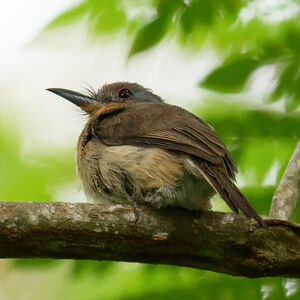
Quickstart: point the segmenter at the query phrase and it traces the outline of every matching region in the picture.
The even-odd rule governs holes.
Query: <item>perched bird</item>
[[[264,227],[264,222],[233,182],[237,170],[232,157],[221,140],[210,125],[191,113],[177,106],[166,104],[161,98],[137,83],[121,82],[103,85],[97,92],[92,92],[88,95],[60,88],[52,88],[48,90],[72,102],[88,114],[88,120],[79,138],[77,148],[77,170],[87,196],[95,200],[108,201],[116,203],[149,204],[158,208],[167,206],[180,207],[198,211],[206,211],[210,209],[210,199],[216,191],[233,211],[237,213],[241,210],[246,216],[255,218]]]

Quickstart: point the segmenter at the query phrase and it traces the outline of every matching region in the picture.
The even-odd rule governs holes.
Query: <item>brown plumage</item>
[[[80,107],[90,115],[89,119],[79,139],[77,160],[78,170],[86,193],[92,197],[98,199],[103,195],[111,201],[118,202],[125,202],[122,198],[150,204],[158,207],[167,206],[179,206],[199,210],[209,209],[209,201],[214,191],[218,193],[233,211],[237,212],[241,210],[246,216],[255,218],[261,225],[265,224],[233,182],[237,170],[233,160],[222,141],[216,134],[211,126],[193,114],[177,106],[165,104],[161,99],[150,91],[137,84],[122,82],[103,86],[97,94],[89,96],[73,93],[77,97],[72,97],[72,91],[57,89],[49,89],[66,98]]]

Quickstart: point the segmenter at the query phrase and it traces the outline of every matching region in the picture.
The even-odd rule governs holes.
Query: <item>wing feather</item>
[[[212,127],[199,118],[185,110],[179,107],[166,104],[156,103],[137,103],[133,104],[127,103],[125,104],[120,104],[108,112],[103,108],[98,115],[94,115],[93,133],[104,143],[108,145],[131,145],[145,147],[157,147],[163,149],[171,150],[189,154],[193,156],[202,175],[215,190],[235,212],[242,210],[246,216],[255,218],[261,225],[265,225],[264,221],[258,215],[245,197],[239,190],[232,181],[235,177],[235,173],[237,170],[232,157],[221,140],[216,134]]]
[[[111,113],[111,115],[103,119],[100,114],[97,119],[102,120],[97,124],[95,131],[104,144],[113,145],[119,145],[126,144],[151,147],[159,147],[170,150],[179,151],[192,155],[198,158],[206,160],[211,163],[223,166],[223,172],[233,179],[236,171],[236,167],[231,156],[222,141],[216,134],[212,127],[191,113],[179,107],[167,104],[149,103],[137,103],[133,104],[122,104],[125,109],[118,109],[116,114]],[[104,109],[101,113],[105,113]]]

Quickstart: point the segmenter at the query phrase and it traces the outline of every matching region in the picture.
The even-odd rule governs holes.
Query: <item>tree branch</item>
[[[150,207],[142,206],[137,207],[140,217],[136,225],[133,207],[126,205],[89,204],[83,203],[12,202],[1,202],[0,207],[0,258],[32,258],[41,257],[125,261],[186,266],[235,275],[251,277],[270,276],[279,276],[300,277],[300,226],[287,221],[273,220],[266,220],[269,228],[262,228],[253,220],[249,220],[242,216],[230,213],[207,212],[198,217],[191,212],[174,208],[158,210]]]
[[[291,158],[276,191],[274,194],[269,215],[271,218],[285,220],[289,220],[291,217],[296,207],[298,197],[298,193],[300,181],[300,141],[299,141]]]

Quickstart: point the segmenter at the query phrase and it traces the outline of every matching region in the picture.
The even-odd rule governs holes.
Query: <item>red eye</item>
[[[123,99],[130,98],[133,94],[133,93],[130,89],[126,88],[122,88],[118,90],[117,95],[119,98]]]

